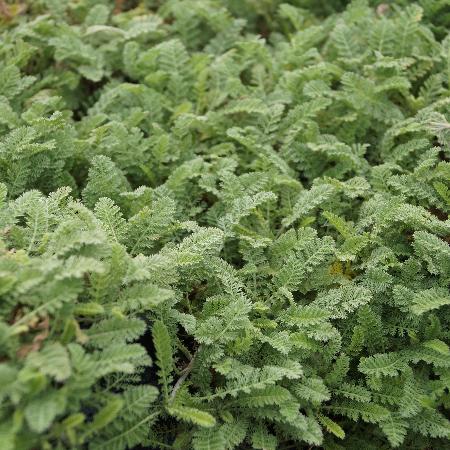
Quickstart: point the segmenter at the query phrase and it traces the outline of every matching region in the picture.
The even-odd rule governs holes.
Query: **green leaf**
[[[407,433],[407,422],[403,419],[392,414],[388,418],[383,421],[381,421],[379,425],[383,432],[387,437],[392,447],[397,447],[401,445],[404,441],[405,437]]]
[[[215,418],[210,414],[204,411],[191,407],[176,405],[168,408],[168,413],[182,420],[187,421],[199,426],[208,428],[209,427],[214,427],[216,423]]]
[[[50,392],[39,396],[31,401],[25,408],[25,417],[30,428],[37,433],[41,433],[48,429],[53,422],[57,415],[63,412],[65,407],[65,398],[55,392]]]
[[[194,437],[192,442],[194,450],[225,450],[226,441],[221,428],[215,428],[210,428],[202,429],[194,434]]]
[[[152,329],[153,340],[156,353],[156,362],[159,368],[158,374],[160,379],[165,400],[168,401],[169,395],[169,385],[172,379],[171,374],[173,367],[173,361],[171,339],[167,328],[163,322],[158,320],[159,321],[154,322]]]
[[[369,423],[378,423],[389,417],[389,411],[385,408],[379,405],[372,403],[343,402],[342,402],[339,404],[335,404],[326,408],[333,412],[333,413],[345,416],[356,422],[361,419],[362,420]]]
[[[330,399],[330,393],[324,383],[322,379],[318,378],[307,378],[296,383],[293,387],[295,394],[301,399],[305,400],[310,401],[317,404],[321,403]]]
[[[285,402],[291,398],[290,392],[286,389],[280,386],[268,386],[262,389],[256,390],[249,394],[240,395],[238,401],[239,405],[253,407],[263,407],[267,405],[279,405]]]
[[[358,370],[363,373],[370,376],[382,376],[380,375],[396,377],[400,372],[408,370],[408,365],[403,355],[392,352],[394,353],[383,354],[379,354],[368,357],[362,357],[358,366]]]
[[[60,343],[51,343],[43,348],[40,352],[32,353],[28,356],[27,363],[31,366],[36,368],[43,373],[55,378],[55,380],[60,382],[66,380],[71,375],[72,370],[67,350]]]
[[[122,399],[118,397],[110,399],[104,407],[97,412],[93,419],[92,423],[88,426],[86,431],[84,435],[88,436],[104,428],[114,420],[118,415],[124,404]]]
[[[251,437],[253,448],[257,449],[266,450],[275,450],[277,446],[278,442],[276,437],[268,432],[263,426],[259,425],[253,433]]]
[[[445,289],[432,288],[432,289],[421,291],[414,294],[412,302],[411,307],[412,312],[417,315],[421,315],[427,312],[441,307],[450,304],[450,296]]]
[[[319,422],[325,427],[328,432],[334,435],[340,439],[344,439],[345,437],[345,433],[343,429],[334,421],[328,417],[319,414],[317,418],[318,418]]]

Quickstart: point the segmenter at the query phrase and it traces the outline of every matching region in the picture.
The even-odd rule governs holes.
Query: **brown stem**
[[[0,15],[7,19],[11,19],[13,17],[11,13],[10,12],[8,5],[6,4],[4,0],[0,0]]]
[[[122,12],[123,7],[124,3],[124,0],[115,0],[115,6],[113,12],[114,14],[118,14]]]

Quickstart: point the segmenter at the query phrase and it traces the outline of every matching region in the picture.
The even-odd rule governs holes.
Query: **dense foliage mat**
[[[381,2],[213,0],[123,1],[93,0],[0,1],[1,31],[0,61],[0,446],[2,450],[60,449],[121,450],[128,448],[216,450],[235,449],[449,449],[450,326],[450,147],[450,17],[447,0]]]

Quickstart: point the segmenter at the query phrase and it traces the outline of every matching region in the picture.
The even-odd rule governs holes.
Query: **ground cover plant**
[[[244,449],[449,449],[450,325],[450,150],[450,17],[447,0],[396,1],[392,2],[291,0],[170,0],[164,1],[32,0],[0,3],[0,450],[68,449],[111,450],[137,449],[212,450]]]

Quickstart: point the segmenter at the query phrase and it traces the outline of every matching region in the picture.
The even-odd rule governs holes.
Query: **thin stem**
[[[182,374],[174,386],[169,398],[169,403],[172,403],[174,399],[177,392],[180,388],[192,370],[195,362],[196,357],[201,348],[201,345],[200,345],[193,356],[188,365],[183,371]]]

